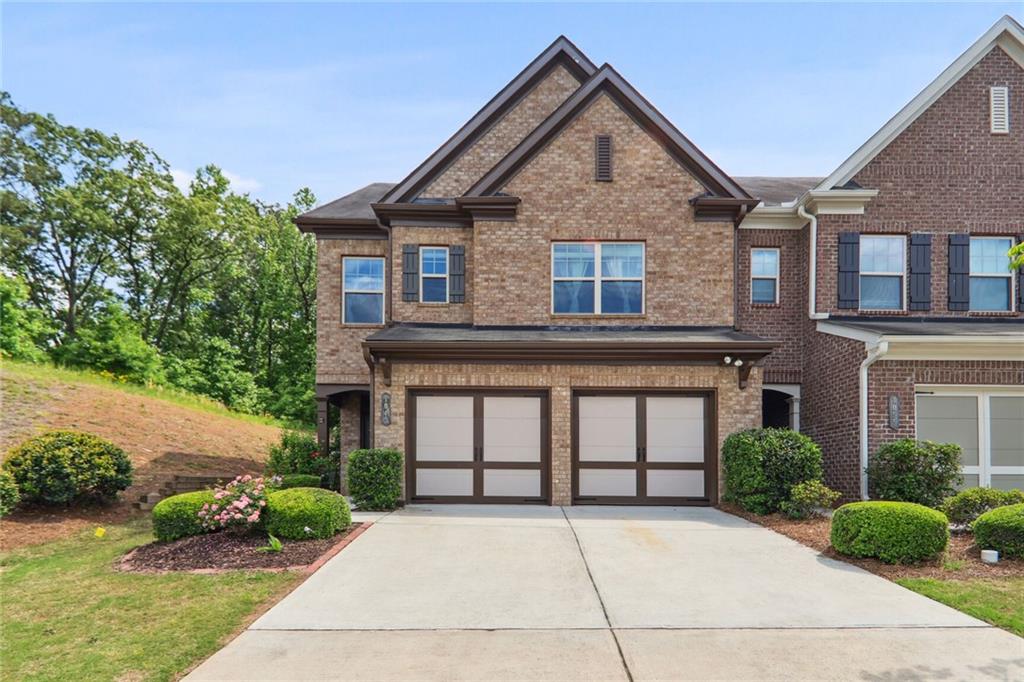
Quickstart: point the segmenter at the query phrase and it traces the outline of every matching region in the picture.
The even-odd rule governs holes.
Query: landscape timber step
[[[142,494],[137,502],[132,503],[134,508],[144,511],[149,511],[158,502],[162,499],[173,495],[210,489],[228,482],[235,478],[235,474],[223,474],[221,475],[174,475],[170,481],[163,481],[158,484],[156,491]]]

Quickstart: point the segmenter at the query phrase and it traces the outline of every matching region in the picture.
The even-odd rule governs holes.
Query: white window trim
[[[971,270],[969,263],[968,285],[969,308],[970,312],[986,313],[999,313],[1014,312],[1017,293],[1015,272],[1009,268],[1011,260],[1007,254],[1007,269],[1005,273],[975,273]],[[1005,310],[979,310],[971,307],[969,292],[970,284],[970,279],[976,277],[1008,278],[1010,283],[1009,292],[1009,307]],[[1009,239],[1011,249],[1016,245],[1016,241],[1013,237],[1001,236],[977,236],[971,235],[969,238],[969,243],[980,240],[1005,240]]]
[[[639,317],[646,314],[646,243],[641,241],[612,241],[600,242],[578,241],[552,241],[550,251],[550,268],[551,280],[549,289],[550,293],[550,313],[555,316],[590,317],[597,315],[631,317]],[[643,273],[641,277],[602,277],[601,270],[601,248],[603,244],[626,245],[637,245],[641,247]],[[555,246],[565,244],[592,244],[594,248],[594,277],[554,277]],[[637,313],[602,313],[601,308],[601,285],[602,281],[641,281],[641,311]],[[594,281],[594,313],[568,313],[556,312],[554,308],[554,285],[555,281]]]
[[[769,305],[778,304],[780,300],[780,286],[781,254],[780,249],[776,247],[751,247],[750,256],[750,302],[754,305]],[[754,275],[753,270],[753,256],[755,251],[773,251],[776,255],[776,272],[775,276]],[[770,302],[754,300],[753,284],[754,280],[769,280],[767,279],[775,280],[774,296],[774,300]]]
[[[978,486],[991,487],[991,475],[1024,475],[1024,466],[991,466],[990,402],[992,397],[1024,397],[1024,391],[1016,387],[986,386],[975,387],[969,386],[920,385],[915,388],[915,435],[917,435],[917,398],[924,396],[976,397],[978,412],[978,465],[961,466],[961,473],[967,475],[978,475]]]
[[[386,299],[385,291],[386,287],[386,265],[383,257],[363,256],[347,256],[342,258],[342,324],[353,326],[379,326],[384,324]],[[345,271],[347,262],[352,260],[372,260],[381,262],[382,272],[382,288],[378,290],[347,289],[345,283]],[[345,296],[349,293],[374,294],[380,294],[382,299],[381,312],[381,317],[379,322],[349,322],[345,319],[347,307],[345,304]]]
[[[902,235],[867,234],[862,233],[860,237],[861,243],[865,238],[880,239],[891,239],[900,240],[903,245],[903,253],[902,268],[901,272],[869,271],[859,270],[858,277],[858,311],[877,312],[903,312],[907,310],[907,304],[908,294],[907,289],[908,279],[906,275],[908,255],[907,246],[907,237]],[[860,305],[862,288],[860,284],[860,278],[866,276],[900,276],[900,294],[901,304],[899,308],[866,308]],[[858,256],[858,269],[861,267],[859,261],[861,250],[859,245]]]
[[[419,254],[419,271],[420,275],[419,292],[419,303],[427,305],[444,305],[450,303],[450,286],[449,282],[450,268],[450,252],[448,246],[437,246],[425,245],[420,247]],[[423,255],[426,250],[440,250],[445,252],[445,275],[429,274],[425,274],[423,264]],[[426,279],[444,279],[445,285],[445,294],[444,301],[425,301],[423,297],[424,293],[423,281]]]

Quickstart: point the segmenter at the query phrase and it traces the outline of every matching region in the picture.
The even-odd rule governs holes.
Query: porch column
[[[790,428],[794,431],[800,431],[800,396],[792,396],[786,400],[789,406]]]

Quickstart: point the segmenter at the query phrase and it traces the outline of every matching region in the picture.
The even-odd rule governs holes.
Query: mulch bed
[[[282,540],[283,548],[281,552],[258,551],[269,543],[264,535],[238,535],[228,532],[220,532],[185,538],[170,542],[155,542],[138,547],[122,557],[118,564],[119,570],[137,572],[167,572],[172,571],[213,572],[242,569],[273,570],[296,570],[306,568],[334,550],[364,524],[356,523],[332,538],[296,541]]]
[[[934,560],[914,565],[890,565],[875,559],[861,559],[844,556],[835,551],[830,544],[830,519],[818,517],[806,520],[794,520],[779,514],[760,516],[746,512],[736,505],[722,503],[722,510],[768,528],[819,551],[824,556],[856,565],[864,569],[892,580],[907,578],[969,579],[985,578],[994,579],[1016,577],[1024,577],[1024,559],[1002,559],[995,565],[984,564],[980,559],[980,551],[970,533],[956,533],[951,536],[945,555]]]

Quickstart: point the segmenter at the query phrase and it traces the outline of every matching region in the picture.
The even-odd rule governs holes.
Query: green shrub
[[[397,450],[383,449],[360,449],[352,452],[349,456],[347,468],[347,475],[349,491],[357,508],[372,510],[390,510],[396,507],[401,495],[401,480],[403,460],[403,454]]]
[[[132,481],[132,464],[125,452],[112,443],[96,436],[78,432],[57,430],[29,439],[9,452],[4,466],[15,479],[23,500],[49,504],[66,504],[87,500],[112,501],[118,492],[128,487]]]
[[[296,540],[329,538],[351,524],[351,514],[345,497],[335,492],[317,488],[292,488],[272,492],[268,498],[266,521],[266,529],[268,533],[280,538]]]
[[[976,544],[983,549],[994,549],[999,551],[1001,557],[1014,558],[1024,558],[1024,503],[996,508],[983,514],[972,524]]]
[[[912,439],[902,439],[885,444],[871,457],[867,471],[872,499],[912,502],[935,508],[939,507],[945,498],[953,494],[957,486],[962,480],[960,472],[960,446],[953,443],[940,444],[929,441],[916,441]]]
[[[5,516],[15,509],[20,500],[20,495],[16,481],[9,471],[5,470],[0,470],[0,516]]]
[[[841,493],[830,488],[818,480],[809,480],[793,486],[789,500],[784,500],[780,505],[780,510],[790,518],[799,519],[805,519],[816,513],[818,509],[830,509],[840,497]]]
[[[949,540],[948,520],[941,512],[915,503],[883,501],[853,502],[837,509],[832,517],[831,543],[838,552],[855,557],[875,557],[887,563],[911,563],[935,557],[943,552]]]
[[[731,434],[724,443],[722,452],[726,500],[737,503],[746,510],[758,514],[767,514],[778,510],[782,502],[788,499],[793,486],[808,480],[820,480],[822,476],[822,458],[820,448],[807,436],[788,429],[765,428],[748,430]]]
[[[338,467],[338,459],[328,453],[319,452],[316,439],[311,433],[300,431],[283,431],[279,444],[271,446],[267,468],[268,473],[275,475],[302,474],[321,477]]]
[[[1024,503],[1024,491],[1018,490],[1004,491],[992,488],[982,487],[976,487],[962,490],[952,497],[945,499],[942,509],[952,524],[969,525],[981,515],[995,508],[1017,504]]]
[[[189,536],[200,535],[207,532],[203,525],[202,520],[198,515],[203,506],[214,503],[214,493],[211,489],[175,495],[164,499],[157,503],[152,511],[153,532],[156,538],[161,541],[169,541]]]
[[[307,487],[316,488],[321,487],[321,480],[320,476],[308,474],[287,474],[280,477],[280,482],[274,487],[279,490],[302,487]]]

